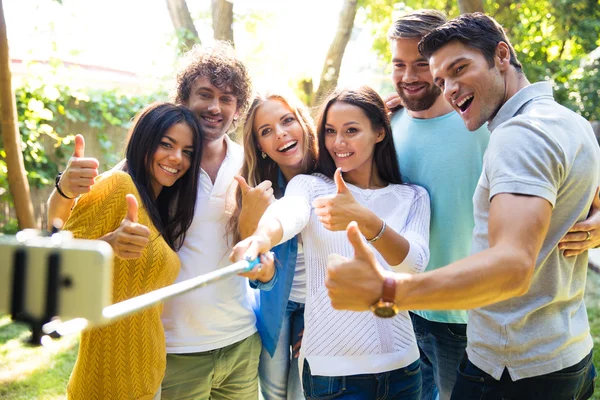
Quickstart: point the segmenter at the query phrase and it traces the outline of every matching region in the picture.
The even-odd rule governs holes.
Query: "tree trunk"
[[[16,104],[15,97],[12,88],[7,31],[3,9],[2,0],[0,0],[0,110],[1,128],[6,156],[8,175],[9,190],[13,198],[18,221],[19,229],[36,228],[29,187],[23,161],[20,136],[17,123]]]
[[[195,27],[185,0],[166,0],[167,5],[171,20],[177,35],[179,49],[183,52],[191,48],[195,44],[201,43],[199,35]]]
[[[345,0],[341,12],[337,31],[328,51],[320,77],[320,82],[317,91],[315,101],[321,101],[337,84],[340,69],[345,49],[349,41],[352,31],[357,8],[357,0]]]
[[[230,42],[232,46],[234,45],[233,28],[233,2],[229,0],[212,0],[212,15],[214,38],[218,40],[222,40]]]
[[[479,12],[484,12],[484,7],[483,0],[458,0],[458,3],[460,14]]]

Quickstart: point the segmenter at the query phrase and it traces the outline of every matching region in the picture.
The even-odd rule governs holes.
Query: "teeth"
[[[173,168],[171,168],[166,166],[160,165],[161,168],[166,171],[170,173],[175,174],[180,170]]]
[[[207,121],[211,123],[217,123],[219,120],[217,118],[213,118],[206,116],[202,117]]]
[[[466,97],[459,102],[455,104],[458,105],[456,106],[460,107],[467,101],[473,98],[474,96],[472,95],[470,95]]]
[[[336,153],[336,156],[340,158],[345,158],[350,156],[354,153]]]
[[[277,149],[279,151],[284,151],[291,147],[297,143],[297,141],[291,141]]]

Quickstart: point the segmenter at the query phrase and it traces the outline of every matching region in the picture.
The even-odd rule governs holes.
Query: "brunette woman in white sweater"
[[[302,379],[305,395],[308,399],[419,399],[421,383],[418,349],[408,313],[402,312],[391,318],[379,318],[370,312],[337,311],[332,308],[324,282],[328,255],[334,253],[352,258],[353,250],[346,236],[345,229],[349,222],[356,221],[361,231],[376,250],[377,260],[387,269],[417,272],[424,270],[429,258],[428,246],[430,209],[428,195],[424,188],[402,182],[393,143],[387,108],[377,93],[369,87],[363,86],[353,90],[348,89],[336,91],[324,103],[320,112],[318,131],[320,151],[317,173],[310,175],[298,175],[289,182],[284,197],[268,207],[253,235],[235,245],[232,258],[254,257],[301,233],[304,246],[307,280],[304,336],[302,350],[305,359]]]

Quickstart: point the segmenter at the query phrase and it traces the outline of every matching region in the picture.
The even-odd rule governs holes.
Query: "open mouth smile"
[[[285,153],[293,149],[297,146],[298,141],[297,140],[293,140],[293,141],[288,142],[283,145],[276,150],[279,152]]]
[[[179,169],[174,168],[170,167],[160,164],[159,163],[159,167],[164,171],[170,174],[175,175],[179,172]]]
[[[222,122],[222,118],[217,118],[205,115],[204,114],[201,118],[205,121],[211,125],[217,125]]]
[[[459,109],[462,113],[466,112],[469,107],[474,99],[474,95],[471,94],[464,97],[455,103],[455,104]]]

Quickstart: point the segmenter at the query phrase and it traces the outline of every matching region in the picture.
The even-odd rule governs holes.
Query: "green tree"
[[[357,10],[358,0],[345,0],[342,7],[339,18],[337,31],[331,43],[325,59],[320,78],[320,82],[314,100],[319,101],[329,93],[332,89],[336,87],[345,50],[348,43],[354,26],[354,22]]]
[[[12,76],[10,68],[10,62],[6,24],[4,14],[2,0],[0,0],[0,113],[2,137],[4,146],[9,189],[13,198],[19,227],[21,229],[36,227],[28,182],[24,165],[19,131],[17,123],[16,103],[12,87]]]
[[[234,45],[233,26],[233,2],[226,0],[212,0],[212,20],[214,36],[215,39],[227,41]]]
[[[555,97],[560,103],[570,107],[589,120],[600,120],[600,106],[597,101],[598,97],[597,88],[600,84],[600,73],[596,63],[586,63],[589,54],[600,45],[600,3],[596,0],[529,0],[518,2],[507,0],[492,1],[484,0],[483,9],[497,20],[505,29],[530,81],[554,80],[555,86]],[[398,16],[416,9],[429,8],[444,10],[450,19],[460,14],[459,2],[440,0],[408,0],[403,3],[397,3],[393,0],[372,0],[365,3],[363,10],[366,22],[370,25],[374,35],[373,48],[382,62],[383,68],[389,68],[391,56],[386,36],[388,28]]]
[[[201,43],[199,35],[196,29],[185,0],[166,0],[166,2],[170,17],[178,39],[178,49],[182,52],[194,46],[194,44]]]

